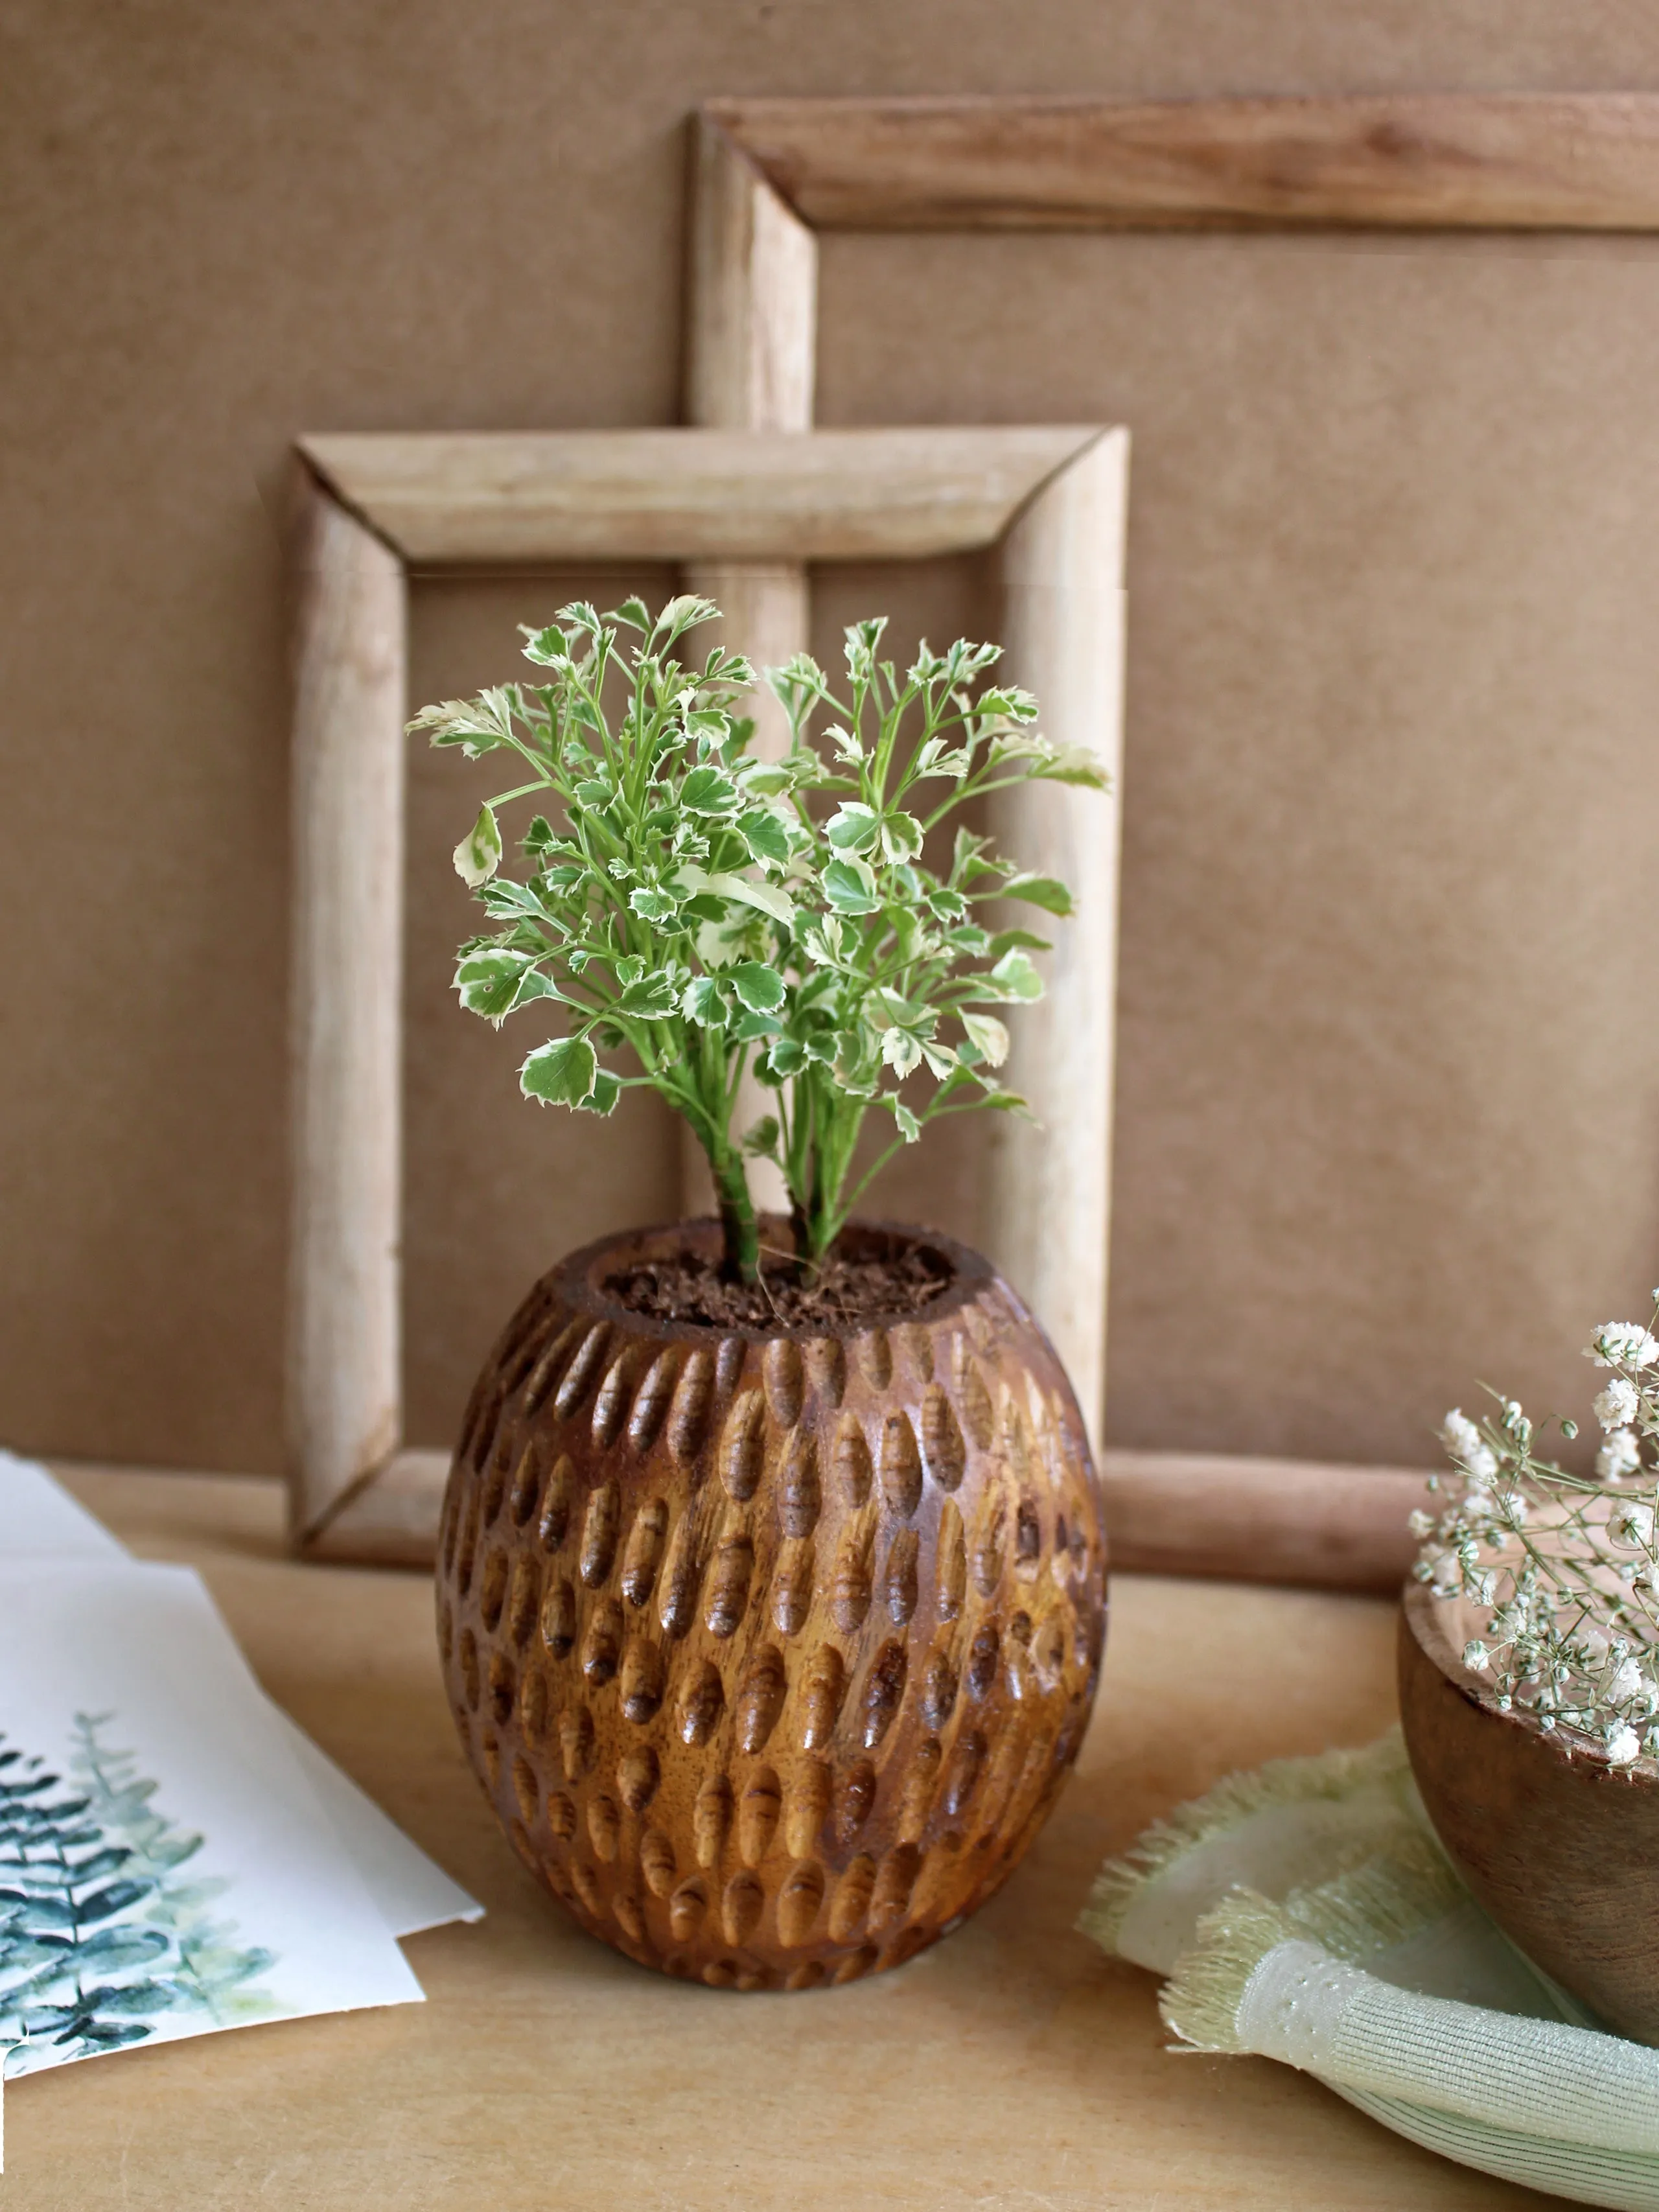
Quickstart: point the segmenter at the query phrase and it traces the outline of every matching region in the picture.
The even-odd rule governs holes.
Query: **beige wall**
[[[1123,1442],[1417,1457],[1426,1423],[1478,1373],[1576,1404],[1584,1324],[1632,1306],[1659,1270],[1659,1034],[1651,1015],[1659,785],[1659,242],[904,238],[827,242],[820,386],[823,421],[1123,420],[1136,436],[1112,1422]],[[1150,94],[1316,88],[1659,87],[1659,16],[1632,0],[1397,0],[1370,7],[1206,0],[754,0],[744,5],[158,0],[144,7],[20,0],[0,21],[0,1437],[27,1448],[253,1468],[278,1463],[283,1220],[285,759],[276,496],[298,429],[649,424],[676,417],[684,112],[712,93],[1016,88]],[[466,908],[443,858],[467,809],[453,763],[419,761],[411,811],[409,1294],[411,1432],[443,1441],[473,1362],[526,1278],[568,1242],[671,1206],[671,1164],[652,1114],[606,1133],[516,1103],[514,1045],[453,1011],[446,963]],[[414,679],[422,696],[501,672],[520,614],[544,611],[561,584],[423,584]],[[983,580],[969,568],[825,579],[819,628],[889,599],[904,630],[980,620]],[[972,1225],[972,1148],[942,1157],[898,1201]]]

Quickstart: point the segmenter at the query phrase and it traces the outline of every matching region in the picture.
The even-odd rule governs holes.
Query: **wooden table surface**
[[[1103,1692],[1079,1767],[1042,1839],[1004,1891],[965,1929],[900,1971],[837,1990],[781,1996],[709,1991],[649,1974],[583,1937],[520,1867],[464,1765],[441,1691],[427,1584],[419,1576],[291,1565],[281,1555],[279,1492],[265,1482],[65,1469],[72,1488],[142,1555],[198,1563],[264,1683],[316,1740],[489,1908],[486,1920],[413,1938],[407,1951],[428,1996],[426,2006],[259,2027],[76,2064],[14,2083],[8,2094],[0,2212],[732,2212],[737,2206],[842,2212],[872,2206],[964,2212],[1473,2211],[1556,2203],[1442,2161],[1382,2130],[1309,2079],[1264,2061],[1170,2056],[1149,1977],[1108,1959],[1073,1929],[1096,1865],[1162,1811],[1236,1766],[1370,1739],[1393,1718],[1392,1607],[1378,1601],[1122,1577],[1115,1583]]]

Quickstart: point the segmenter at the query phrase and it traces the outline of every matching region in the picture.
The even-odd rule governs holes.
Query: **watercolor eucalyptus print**
[[[135,1752],[111,1747],[102,1738],[115,1716],[76,1714],[67,1776],[0,1738],[0,2048],[6,2075],[133,2045],[150,2036],[167,2015],[205,2014],[219,2027],[268,2017],[280,2008],[256,1983],[276,1961],[272,1951],[236,1944],[236,1923],[213,1911],[228,1881],[186,1871],[205,1839],[177,1826],[155,1806],[157,1782],[139,1773]]]

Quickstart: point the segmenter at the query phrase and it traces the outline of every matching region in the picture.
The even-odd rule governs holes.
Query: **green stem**
[[[750,1284],[760,1281],[758,1224],[741,1154],[736,1150],[704,1146],[715,1188],[723,1235],[722,1267],[725,1273]]]

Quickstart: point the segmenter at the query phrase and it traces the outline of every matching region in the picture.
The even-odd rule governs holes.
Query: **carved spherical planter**
[[[943,1262],[948,1285],[911,1319],[839,1334],[658,1322],[623,1306],[605,1285],[640,1261],[714,1246],[714,1224],[696,1223],[590,1245],[547,1273],[517,1312],[476,1387],[446,1496],[438,1579],[439,1639],[447,1689],[469,1757],[520,1856],[586,1929],[640,1962],[719,1987],[805,1989],[902,1963],[949,1929],[997,1889],[1036,1835],[1080,1742],[1097,1680],[1106,1619],[1100,1491],[1073,1395],[1045,1336],[986,1261],[942,1237],[863,1227],[866,1247],[921,1243]]]
[[[1408,1587],[1400,1626],[1399,1670],[1402,1723],[1414,1777],[1439,1838],[1478,1900],[1526,1954],[1619,2032],[1645,2043],[1659,2041],[1659,1778],[1641,1769],[1615,1769],[1589,1751],[1573,1748],[1520,1712],[1497,1710],[1489,1682],[1462,1665],[1462,1644],[1482,1627],[1458,1600],[1441,1601],[1416,1583]]]

